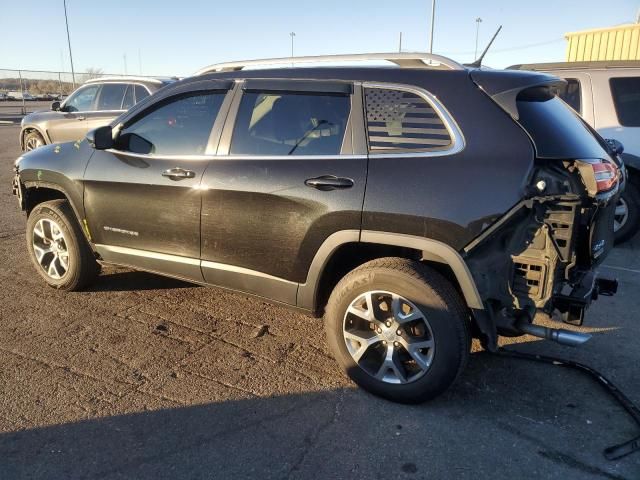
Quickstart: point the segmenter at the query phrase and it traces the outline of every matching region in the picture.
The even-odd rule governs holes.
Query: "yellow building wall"
[[[596,29],[569,33],[564,35],[568,41],[566,58],[568,62],[577,61],[624,60],[640,60],[640,24],[630,24],[616,27]]]

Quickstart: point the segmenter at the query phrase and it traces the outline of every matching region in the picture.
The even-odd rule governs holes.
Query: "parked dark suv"
[[[616,281],[598,277],[594,270],[612,246],[613,208],[618,196],[620,174],[604,145],[552,92],[559,79],[542,73],[466,68],[446,58],[421,53],[292,59],[302,61],[390,60],[396,67],[330,67],[242,69],[252,64],[289,64],[292,58],[217,65],[165,88],[141,102],[110,125],[90,132],[84,142],[36,149],[17,160],[14,188],[27,215],[27,247],[37,271],[50,286],[66,290],[80,290],[95,280],[100,262],[124,265],[194,282],[247,292],[324,318],[328,343],[341,366],[354,381],[371,392],[398,402],[424,401],[444,391],[462,371],[469,355],[471,334],[478,336],[487,349],[496,349],[497,335],[520,335],[526,332],[574,345],[586,339],[580,334],[533,325],[535,312],[559,313],[565,321],[579,325],[592,298],[616,292]]]

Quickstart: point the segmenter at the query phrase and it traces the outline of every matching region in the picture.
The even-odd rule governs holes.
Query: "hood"
[[[24,117],[21,122],[21,125],[25,125],[38,123],[58,118],[64,112],[60,112],[48,110],[41,110],[29,114]]]

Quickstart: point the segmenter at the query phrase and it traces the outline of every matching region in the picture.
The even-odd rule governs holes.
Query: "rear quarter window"
[[[392,88],[372,88],[366,87],[365,91],[366,123],[368,135],[369,150],[373,153],[427,151],[439,151],[449,149],[453,143],[450,134],[443,121],[428,101],[415,93]]]
[[[572,78],[566,78],[566,84],[559,86],[554,86],[552,89],[563,101],[573,108],[576,112],[581,113],[581,88],[579,80]]]
[[[618,120],[622,126],[640,127],[640,77],[619,77],[610,79],[610,85]]]

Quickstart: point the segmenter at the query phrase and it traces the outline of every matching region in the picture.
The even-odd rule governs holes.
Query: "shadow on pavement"
[[[468,371],[453,389],[432,402],[417,406],[397,405],[348,388],[270,397],[259,397],[120,415],[0,434],[0,478],[12,479],[133,478],[139,479],[182,478],[598,478],[636,478],[638,456],[614,463],[604,461],[602,449],[635,433],[633,426],[594,384],[572,372],[478,353],[473,355]],[[524,351],[540,350],[540,345],[518,345]]]
[[[141,271],[119,270],[114,271],[113,267],[107,267],[108,270],[102,272],[95,283],[85,290],[89,292],[108,291],[131,291],[154,290],[168,289],[191,288],[197,288],[198,285],[172,278]]]

